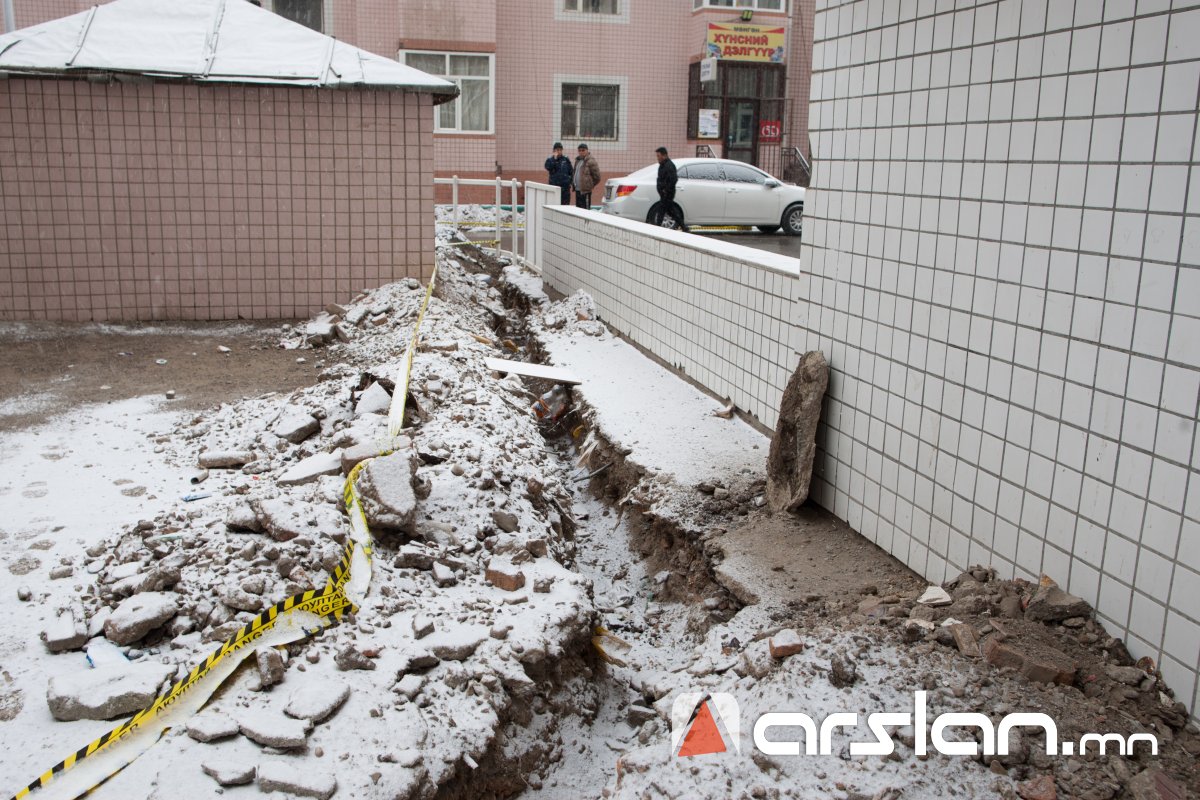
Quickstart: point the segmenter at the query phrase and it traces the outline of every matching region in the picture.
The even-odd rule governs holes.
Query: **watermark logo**
[[[728,752],[740,753],[740,712],[737,702],[731,695],[723,693],[684,693],[676,697],[672,709],[672,753],[679,757],[690,757]]]
[[[912,725],[915,735],[912,749],[917,756],[926,756],[930,751],[946,755],[977,756],[1009,755],[1009,737],[1014,728],[1039,729],[1044,737],[1046,756],[1088,755],[1089,750],[1103,756],[1115,750],[1120,755],[1132,755],[1135,744],[1142,743],[1151,755],[1158,755],[1158,738],[1148,733],[1135,733],[1126,737],[1115,733],[1085,733],[1077,740],[1060,740],[1055,721],[1045,713],[1010,713],[995,722],[983,713],[944,713],[930,718],[926,691],[916,691],[912,711],[876,712],[864,717],[868,732],[851,731],[850,756],[889,755],[895,751],[894,729]],[[672,711],[672,752],[679,758],[722,753],[732,750],[740,754],[740,712],[737,702],[728,694],[683,693],[675,699]],[[754,745],[760,752],[773,756],[834,755],[833,730],[860,728],[861,715],[851,712],[834,712],[820,721],[800,712],[770,711],[756,718],[752,734]],[[978,729],[980,742],[974,735],[963,740],[948,735],[952,729]]]

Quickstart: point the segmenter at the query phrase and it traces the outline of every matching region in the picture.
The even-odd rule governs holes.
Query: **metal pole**
[[[515,259],[520,251],[517,224],[518,187],[518,183],[517,179],[512,179],[511,184],[512,212],[511,224],[512,238],[512,252]]]
[[[452,176],[452,193],[453,221],[454,227],[457,229],[459,221],[459,208],[458,204],[459,200],[458,196],[459,180],[457,175]]]
[[[501,213],[502,191],[502,180],[498,175],[495,180],[495,238],[497,241],[497,250],[500,254],[504,252],[502,244],[499,240],[501,239]]]
[[[3,0],[4,14],[4,33],[11,32],[16,29],[15,22],[15,17],[13,4],[13,0]]]

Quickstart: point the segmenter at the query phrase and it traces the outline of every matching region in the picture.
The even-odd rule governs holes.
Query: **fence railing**
[[[540,273],[543,262],[543,244],[546,214],[545,207],[561,204],[561,189],[556,186],[529,181],[525,185],[525,249],[523,255],[525,263]]]
[[[505,253],[500,232],[504,229],[502,203],[505,188],[511,191],[511,217],[509,226],[511,235],[511,249],[507,251],[515,257],[521,252],[519,230],[517,222],[518,193],[521,187],[521,182],[515,179],[505,180],[499,177],[492,179],[462,179],[455,175],[449,178],[434,178],[435,185],[451,185],[451,202],[453,209],[452,224],[457,227],[460,223],[459,214],[459,186],[495,186],[495,222],[494,227],[497,249]]]

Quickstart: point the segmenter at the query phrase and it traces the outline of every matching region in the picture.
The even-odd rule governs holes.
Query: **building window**
[[[259,5],[286,19],[322,33],[326,32],[325,21],[332,18],[331,0],[263,0]]]
[[[617,141],[620,137],[619,124],[620,86],[611,84],[563,83],[561,89],[561,138],[606,141]]]
[[[563,10],[569,12],[599,14],[616,15],[620,13],[620,0],[563,0]]]
[[[694,0],[694,9],[709,8],[745,8],[766,11],[785,11],[785,0]]]
[[[493,129],[493,55],[409,51],[402,54],[404,62],[409,66],[453,82],[459,87],[460,97],[435,108],[435,132],[460,133],[491,133]]]

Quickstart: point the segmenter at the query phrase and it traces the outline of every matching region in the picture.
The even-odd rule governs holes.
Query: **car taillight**
[[[617,187],[616,196],[618,198],[632,194],[638,188],[634,185],[620,185]]]

